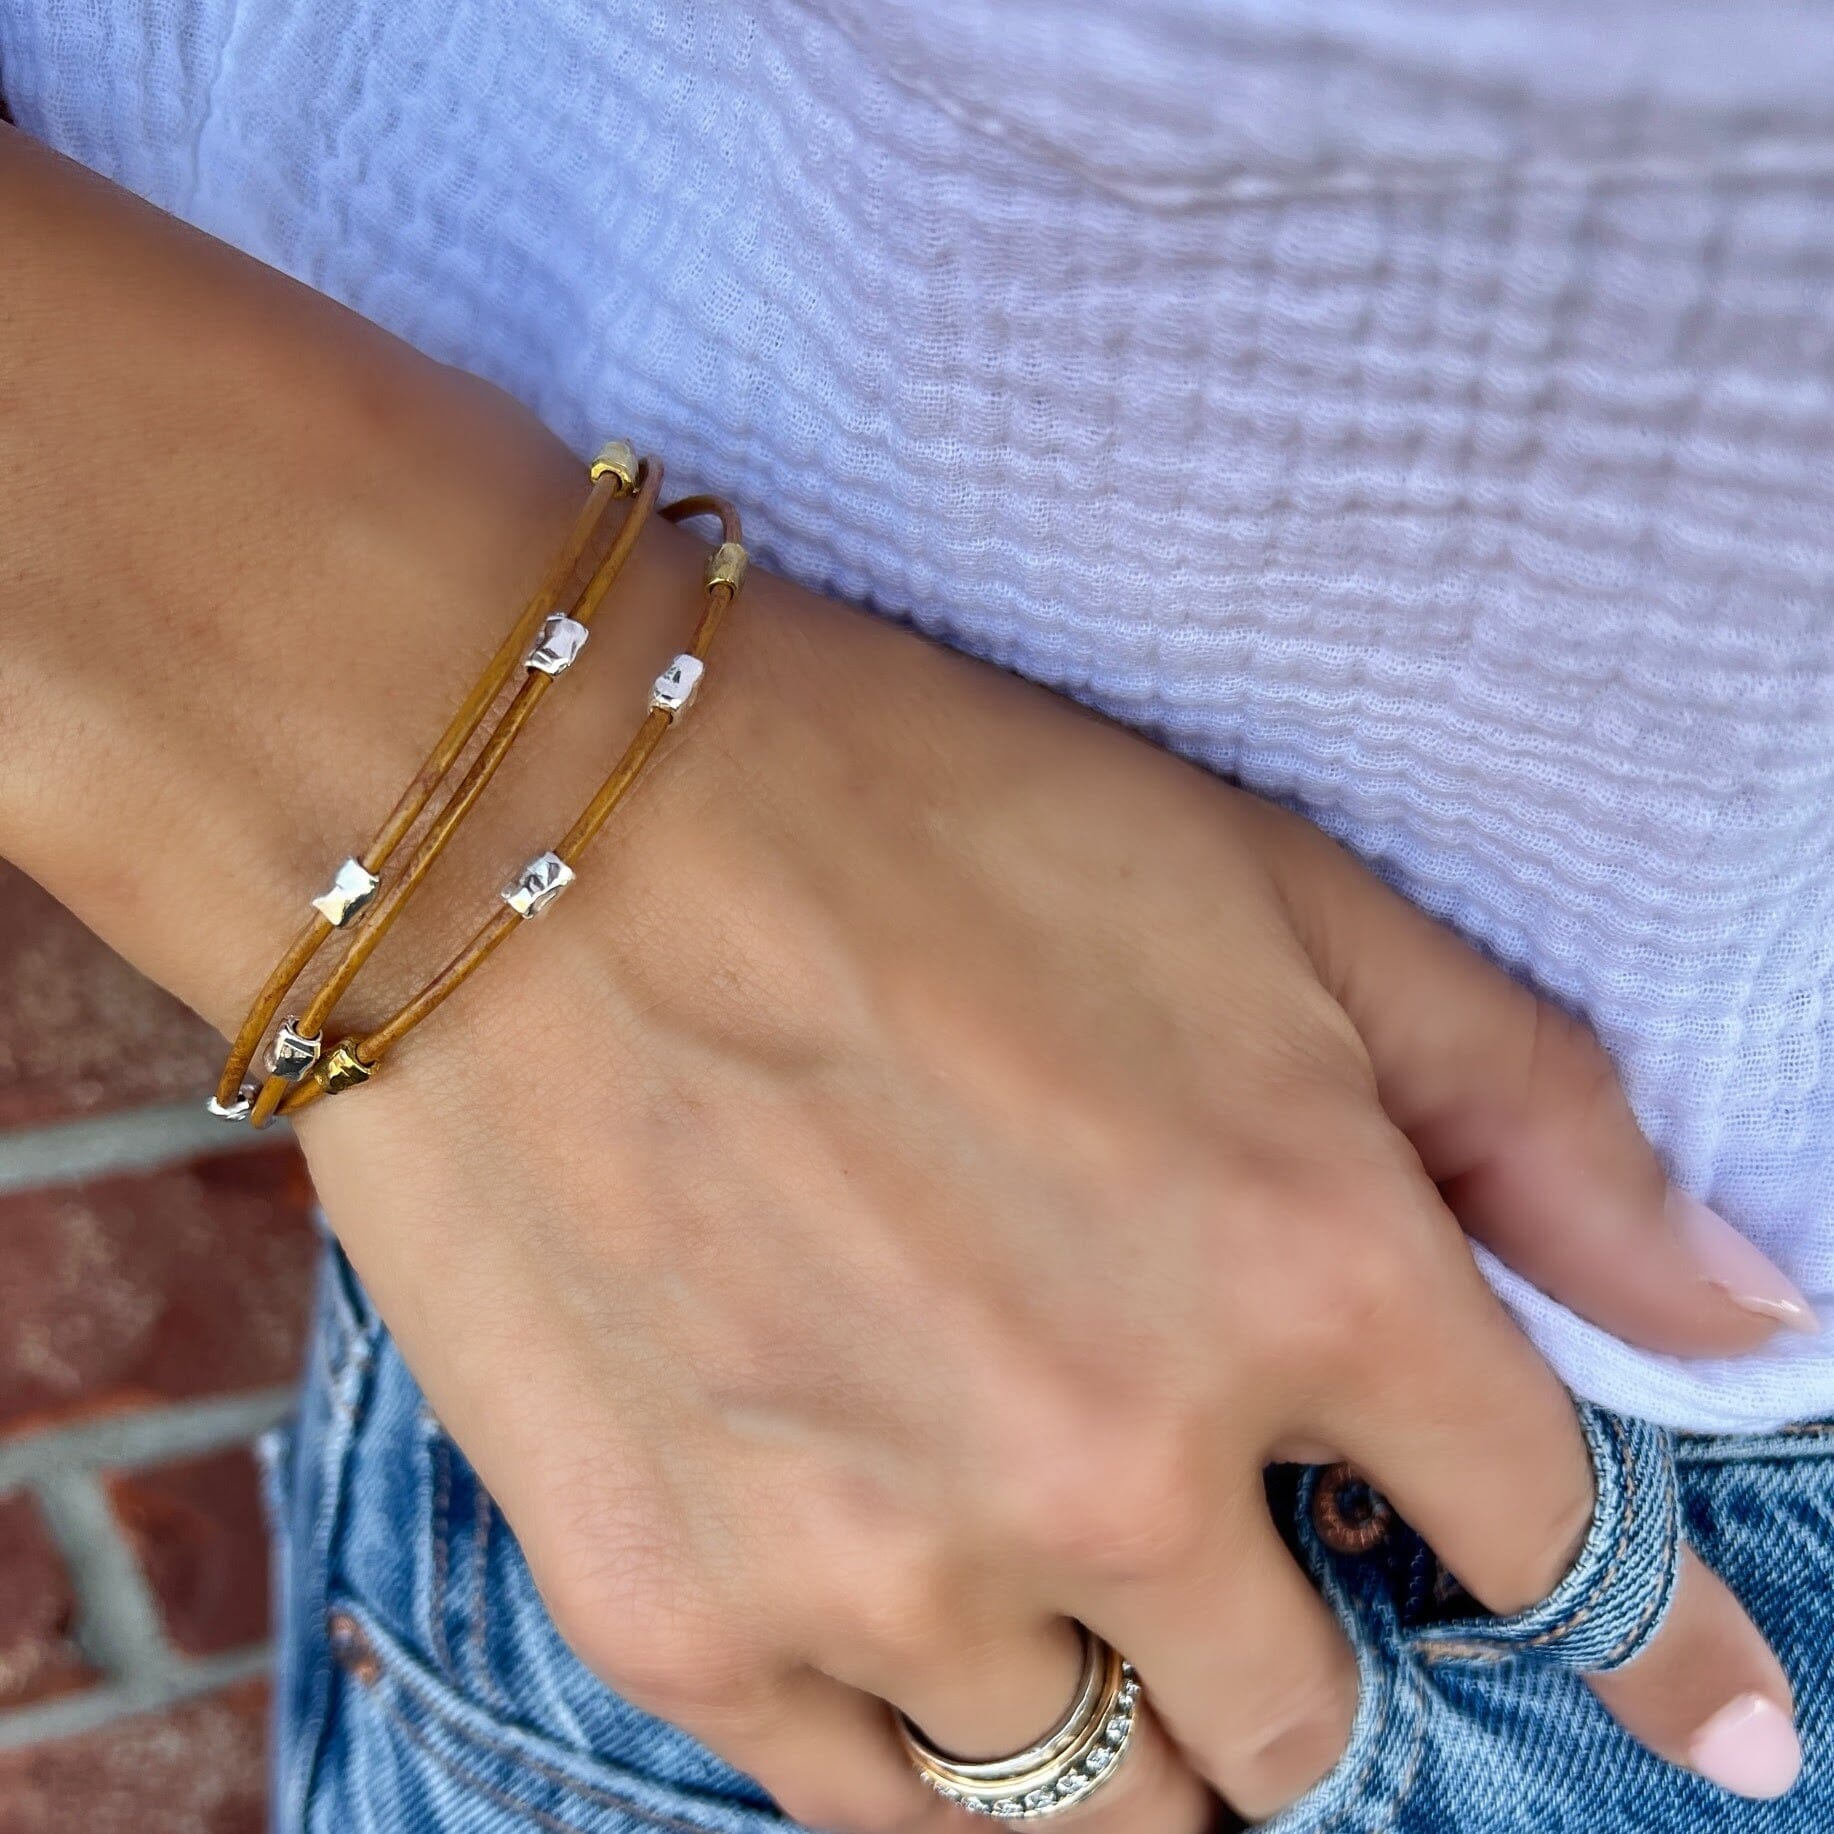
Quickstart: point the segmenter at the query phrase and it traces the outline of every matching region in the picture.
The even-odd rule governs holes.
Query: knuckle
[[[602,1673],[606,1652],[622,1640],[616,1628],[625,1614],[607,1605],[591,1587],[550,1576],[538,1580],[542,1600],[561,1639],[590,1667]]]
[[[595,1674],[633,1703],[665,1719],[688,1722],[716,1713],[727,1720],[759,1695],[762,1670],[742,1643],[727,1630],[655,1604],[610,1615],[564,1599],[550,1601],[550,1613],[561,1636]]]
[[[870,1583],[856,1586],[837,1607],[840,1640],[848,1648],[869,1658],[876,1669],[904,1674],[925,1673],[948,1662],[952,1625],[958,1617],[954,1590],[938,1569],[926,1565],[888,1566]]]
[[[558,1633],[589,1669],[627,1698],[667,1719],[702,1720],[715,1711],[726,1718],[761,1695],[765,1665],[713,1594],[673,1522],[652,1511],[608,1501],[595,1490],[569,1498],[569,1507],[543,1518],[522,1544],[543,1603]]]
[[[1308,977],[1283,991],[1282,1025],[1266,1039],[1265,1049],[1276,1055],[1272,1068],[1285,1070],[1281,1082],[1303,1101],[1321,1100],[1329,1096],[1350,1097],[1368,1104],[1375,1099],[1376,1075],[1366,1042],[1341,1002],[1319,981]]]
[[[547,1472],[544,1492],[521,1531],[520,1541],[543,1602],[564,1639],[587,1660],[610,1638],[621,1638],[659,1615],[682,1615],[690,1591],[680,1536],[669,1519],[603,1478],[604,1459],[581,1457]]]
[[[1544,1073],[1567,1078],[1583,1076],[1615,1080],[1611,1060],[1589,1026],[1550,1001],[1527,994],[1532,1001],[1532,1035],[1531,1064]]]
[[[780,1811],[796,1826],[828,1830],[844,1830],[846,1834],[925,1834],[934,1824],[932,1801],[921,1782],[862,1780],[850,1790],[826,1779],[796,1777],[770,1789]]]
[[[733,1715],[741,1702],[754,1696],[757,1684],[748,1664],[734,1656],[691,1643],[667,1643],[619,1649],[600,1670],[616,1692],[659,1718],[691,1724],[717,1712],[723,1719]]]
[[[1183,1571],[1199,1550],[1211,1521],[1210,1482],[1201,1461],[1183,1447],[1188,1435],[1168,1433],[1157,1447],[1149,1431],[1135,1447],[1070,1463],[1035,1478],[1026,1506],[1029,1545],[1056,1567],[1106,1580],[1144,1579]]]
[[[1317,1669],[1265,1679],[1252,1705],[1232,1729],[1236,1748],[1230,1770],[1259,1800],[1288,1801],[1302,1794],[1325,1776],[1345,1754],[1352,1735],[1359,1688],[1354,1668],[1347,1664],[1341,1669]]]
[[[1325,1286],[1328,1308],[1340,1333],[1363,1343],[1392,1341],[1403,1327],[1411,1323],[1418,1309],[1419,1261],[1388,1231],[1378,1226],[1362,1232],[1344,1243]]]
[[[1515,1608],[1527,1608],[1552,1593],[1574,1566],[1592,1528],[1597,1504],[1590,1480],[1571,1488],[1563,1485],[1535,1486],[1537,1495],[1525,1500],[1524,1545],[1529,1551],[1530,1570],[1526,1572]]]
[[[1228,1154],[1228,1172],[1216,1184],[1230,1227],[1216,1232],[1216,1255],[1209,1272],[1233,1322],[1253,1337],[1270,1331],[1276,1338],[1318,1312],[1320,1298],[1379,1309],[1409,1291],[1426,1239],[1421,1225],[1424,1178],[1412,1151],[1382,1116],[1356,1104],[1313,1104],[1304,1109],[1307,1136],[1301,1145],[1242,1141]]]
[[[1347,1362],[1362,1364],[1388,1346],[1402,1342],[1420,1314],[1423,1266],[1411,1231],[1390,1225],[1364,1192],[1335,1202],[1330,1226],[1299,1222],[1291,1234],[1306,1241],[1305,1251],[1287,1264],[1285,1287],[1270,1290],[1263,1348],[1281,1369],[1315,1373],[1341,1370]]]
[[[730,1667],[688,1641],[652,1637],[610,1649],[596,1666],[617,1691],[643,1708],[666,1719],[692,1719],[702,1707],[730,1700]]]
[[[1601,1103],[1616,1103],[1621,1091],[1614,1062],[1589,1026],[1546,1001],[1533,1000],[1532,1040],[1528,1058],[1528,1094],[1531,1101],[1539,1094],[1561,1105],[1588,1111]]]

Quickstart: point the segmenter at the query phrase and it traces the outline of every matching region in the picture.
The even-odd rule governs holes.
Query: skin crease
[[[1663,1181],[1595,1044],[1392,896],[1313,829],[1039,690],[755,571],[695,711],[553,913],[507,948],[360,1093],[312,1110],[299,1130],[331,1219],[435,1407],[511,1520],[563,1632],[606,1680],[760,1777],[797,1820],[862,1834],[976,1825],[926,1796],[894,1746],[882,1698],[966,1754],[1026,1743],[1069,1695],[1079,1617],[1139,1662],[1157,1712],[1120,1778],[1069,1823],[1102,1834],[1197,1834],[1227,1804],[1253,1818],[1293,1800],[1343,1749],[1356,1691],[1343,1637],[1273,1536],[1259,1472],[1276,1455],[1354,1458],[1487,1605],[1520,1608],[1558,1579],[1590,1515],[1590,1477],[1569,1401],[1484,1288],[1436,1179],[1469,1195],[1461,1221],[1585,1314],[1659,1349],[1736,1352],[1770,1330],[1702,1280],[1662,1218]],[[577,465],[518,409],[8,136],[0,140],[0,228],[12,257],[0,336],[0,848],[218,1025],[231,1029],[311,892],[387,807],[564,530],[582,492]],[[352,1001],[350,1019],[376,1018],[477,922],[496,883],[567,824],[607,767],[697,605],[699,546],[662,527],[646,536],[601,629]],[[1677,1762],[1715,1710],[1754,1690],[1788,1707],[1788,1682],[1730,1594],[1695,1562],[1662,1636],[1599,1692],[1628,1730]]]

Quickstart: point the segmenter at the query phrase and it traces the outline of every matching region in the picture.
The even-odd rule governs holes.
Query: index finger
[[[1444,1249],[1416,1257],[1417,1311],[1358,1392],[1342,1394],[1320,1429],[1366,1472],[1476,1599],[1499,1614],[1528,1611],[1574,1578],[1574,1565],[1595,1526],[1600,1470],[1610,1468],[1615,1545],[1608,1558],[1595,1546],[1587,1600],[1567,1616],[1569,1626],[1591,1618],[1560,1652],[1570,1667],[1612,1671],[1587,1677],[1615,1719],[1650,1749],[1740,1794],[1767,1798],[1788,1789],[1801,1765],[1789,1687],[1772,1651],[1733,1594],[1682,1546],[1667,1446],[1647,1428],[1623,1429],[1619,1438],[1652,1442],[1623,1471],[1600,1465],[1569,1395],[1486,1286],[1430,1181],[1403,1169],[1382,1201],[1394,1207],[1381,1226],[1440,1237]],[[1546,1629],[1534,1644],[1548,1654],[1560,1641]]]

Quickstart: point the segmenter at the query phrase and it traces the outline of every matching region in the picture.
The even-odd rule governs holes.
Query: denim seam
[[[1593,1673],[1604,1673],[1623,1665],[1638,1648],[1653,1624],[1663,1616],[1674,1595],[1680,1538],[1679,1507],[1671,1511],[1664,1533],[1659,1565],[1664,1579],[1646,1605],[1637,1622],[1601,1660],[1586,1671]]]
[[[1618,1535],[1610,1562],[1583,1599],[1577,1601],[1567,1615],[1528,1641],[1528,1647],[1538,1648],[1563,1638],[1593,1614],[1623,1565],[1638,1519],[1639,1486],[1627,1429],[1614,1417],[1610,1422],[1622,1468],[1623,1504]]]
[[[1640,1486],[1627,1427],[1613,1416],[1610,1422],[1623,1475],[1623,1511],[1610,1563],[1560,1620],[1518,1645],[1521,1649],[1541,1650],[1566,1638],[1598,1610],[1624,1563],[1640,1517]],[[1586,1665],[1586,1673],[1601,1673],[1622,1665],[1672,1599],[1675,1563],[1680,1536],[1678,1507],[1668,1509],[1658,1564],[1665,1577],[1629,1631],[1596,1663]],[[1497,1639],[1419,1639],[1414,1647],[1428,1661],[1481,1659],[1497,1663],[1508,1659],[1514,1647]],[[1662,1495],[1673,1503],[1672,1486],[1663,1484]]]
[[[474,1472],[472,1549],[467,1603],[472,1672],[478,1688],[499,1708],[506,1705],[488,1656],[486,1621],[488,1606],[488,1553],[494,1522],[492,1501]]]
[[[1393,1818],[1412,1789],[1425,1747],[1424,1701],[1417,1701],[1422,1713],[1417,1717],[1406,1767],[1394,1788],[1378,1806],[1354,1798],[1341,1804],[1325,1820],[1314,1825],[1308,1834],[1329,1834],[1355,1812],[1364,1812],[1385,1817],[1379,1828],[1373,1829],[1372,1834],[1383,1834],[1383,1830],[1394,1827]],[[1368,1746],[1355,1778],[1347,1787],[1357,1791],[1381,1754],[1381,1738],[1394,1712],[1403,1682],[1416,1697],[1424,1693],[1418,1675],[1395,1670],[1391,1680],[1391,1693],[1375,1726],[1371,1728]]]
[[[1679,1506],[1671,1481],[1661,1484],[1661,1495],[1668,1503],[1658,1564],[1663,1578],[1633,1626],[1596,1664],[1588,1664],[1586,1672],[1601,1673],[1622,1665],[1663,1612],[1672,1597],[1679,1538]],[[1622,1565],[1638,1521],[1639,1481],[1626,1427],[1614,1417],[1611,1423],[1623,1464],[1625,1493],[1624,1512],[1617,1549],[1612,1564],[1594,1587],[1585,1606],[1563,1623],[1531,1641],[1531,1647],[1540,1647],[1556,1637],[1568,1633],[1597,1609]]]
[[[1397,1664],[1388,1671],[1388,1691],[1376,1722],[1370,1727],[1359,1764],[1343,1786],[1347,1798],[1322,1821],[1299,1827],[1295,1834],[1329,1834],[1354,1814],[1384,1817],[1380,1828],[1372,1828],[1372,1834],[1394,1827],[1393,1817],[1412,1789],[1425,1747],[1425,1719],[1424,1682],[1411,1665]],[[1407,1763],[1395,1787],[1376,1805],[1360,1798],[1365,1782],[1383,1755],[1382,1741],[1402,1699],[1404,1686],[1416,1708]],[[1310,1500],[1318,1480],[1314,1471],[1300,1492],[1300,1520],[1308,1521]],[[1351,1616],[1349,1602],[1346,1596],[1334,1607]],[[1330,1590],[1341,1593],[1341,1587],[1333,1586]]]
[[[445,1623],[448,1601],[451,1459],[447,1441],[442,1431],[432,1435],[431,1449],[434,1466],[434,1479],[432,1505],[431,1562],[429,1629],[436,1664],[449,1675],[455,1674]]]
[[[529,1818],[556,1834],[583,1834],[579,1824],[519,1800],[508,1790],[493,1783],[440,1747],[392,1703],[379,1697],[377,1704],[421,1752],[464,1786],[486,1796],[505,1809]],[[646,1810],[633,1801],[555,1773],[526,1754],[479,1739],[490,1750],[515,1762],[522,1762],[557,1785],[601,1806],[669,1834],[709,1834],[708,1825]],[[397,1684],[414,1691],[410,1683],[397,1675]],[[422,1704],[430,1711],[438,1710],[423,1698]]]
[[[1827,1420],[1795,1423],[1749,1434],[1701,1433],[1676,1433],[1674,1439],[1676,1464],[1685,1467],[1716,1467],[1731,1464],[1786,1464],[1801,1460],[1819,1460],[1834,1455],[1834,1422]]]
[[[1402,1806],[1411,1794],[1426,1750],[1424,1718],[1426,1706],[1420,1701],[1420,1713],[1406,1767],[1395,1788],[1380,1811],[1384,1818],[1380,1826],[1372,1830],[1372,1834],[1388,1834],[1398,1826],[1396,1818]],[[1425,1693],[1417,1676],[1409,1674],[1408,1684],[1417,1695]]]
[[[326,1489],[314,1524],[310,1555],[311,1611],[321,1613],[325,1609],[348,1491],[349,1464],[361,1426],[376,1349],[374,1336],[362,1329],[342,1335],[326,1352],[326,1393],[333,1413],[346,1424],[341,1434],[328,1435],[322,1477]],[[297,1804],[302,1829],[325,1757],[332,1714],[332,1682],[328,1671],[313,1680],[308,1714],[300,1722],[306,1736],[295,1745],[292,1764],[280,1787],[289,1809]],[[348,1325],[353,1313],[345,1294],[334,1291],[333,1303],[341,1325]]]
[[[1381,1741],[1394,1711],[1395,1693],[1391,1691],[1375,1724],[1371,1727],[1367,1746],[1355,1776],[1348,1780],[1346,1787],[1352,1798],[1341,1804],[1324,1820],[1317,1824],[1313,1834],[1328,1834],[1329,1830],[1338,1826],[1359,1805],[1355,1795],[1374,1766],[1380,1753]]]
[[[710,1822],[690,1821],[664,1811],[651,1811],[626,1795],[570,1776],[529,1751],[470,1728],[452,1725],[414,1677],[389,1663],[386,1653],[376,1652],[395,1685],[418,1700],[422,1708],[459,1740],[476,1744],[497,1757],[525,1767],[562,1790],[587,1801],[634,1817],[645,1824],[675,1834],[712,1834]],[[414,1743],[453,1776],[492,1795],[505,1806],[544,1821],[550,1827],[567,1830],[573,1825],[547,1816],[476,1775],[453,1754],[440,1748],[381,1692],[372,1690],[369,1696]]]
[[[373,1347],[360,1336],[341,1347],[336,1369],[328,1369],[328,1389],[332,1404],[343,1420],[355,1427],[359,1419],[357,1397],[362,1377],[367,1371],[373,1355]]]
[[[359,1296],[360,1291],[349,1263],[321,1211],[314,1216],[314,1224],[323,1241],[322,1278],[329,1308],[331,1337],[325,1348],[326,1383],[335,1405],[349,1417],[341,1387],[342,1373],[354,1355],[374,1355],[374,1318]]]
[[[1496,1665],[1511,1659],[1514,1652],[1507,1645],[1447,1639],[1434,1642],[1421,1642],[1415,1647],[1422,1660],[1435,1664],[1448,1661],[1481,1661]]]

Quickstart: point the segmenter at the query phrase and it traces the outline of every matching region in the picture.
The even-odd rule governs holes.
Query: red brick
[[[226,1651],[261,1640],[267,1628],[267,1542],[256,1467],[249,1450],[238,1448],[205,1457],[114,1474],[105,1480],[114,1514],[140,1559],[172,1644],[187,1655],[200,1656]]]
[[[224,1048],[210,1028],[171,997],[138,974],[24,874],[0,863],[0,1128],[30,1125],[126,1107],[201,1097],[214,1082]]]
[[[0,1708],[23,1705],[84,1686],[95,1677],[73,1639],[76,1603],[69,1575],[33,1499],[23,1494],[0,1499]]]
[[[75,1416],[243,1390],[288,1381],[298,1370],[314,1249],[309,1185],[295,1149],[285,1141],[272,1148],[213,1156],[162,1171],[0,1196],[0,1434]]]
[[[264,1826],[266,1683],[252,1681],[168,1711],[121,1720],[91,1733],[0,1754],[0,1834],[203,1834],[260,1834]]]

